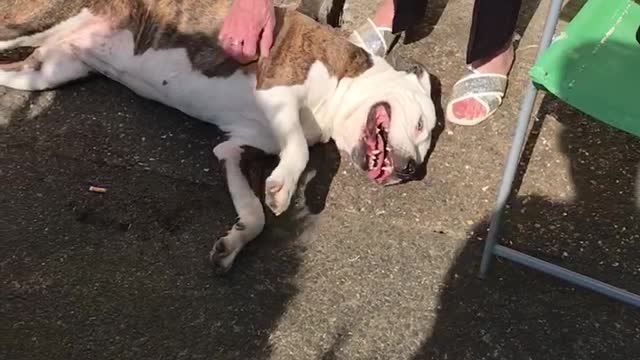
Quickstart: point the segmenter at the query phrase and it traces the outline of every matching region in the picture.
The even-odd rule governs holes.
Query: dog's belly
[[[95,70],[124,85],[139,95],[175,108],[203,121],[209,122],[217,125],[226,131],[235,130],[239,124],[249,120],[263,126],[266,125],[266,120],[255,99],[255,76],[238,71],[227,77],[208,77],[193,68],[185,49],[181,48],[159,49],[149,49],[139,55],[134,55],[134,44],[132,32],[124,30],[104,37],[89,47],[77,50],[80,57]]]
[[[135,54],[133,34],[128,30],[119,30],[115,32],[95,32],[80,36],[86,41],[73,41],[74,44],[81,44],[74,51],[81,60],[96,71],[124,85],[140,96],[154,100],[179,110],[200,120],[214,124],[240,142],[249,143],[268,153],[280,153],[279,144],[276,140],[271,126],[256,98],[256,75],[239,70],[227,76],[210,77],[194,69],[186,49],[177,47],[162,49],[150,48],[140,54]],[[309,146],[328,139],[323,133],[309,107],[304,104],[299,115],[304,134]],[[335,86],[334,81],[330,81],[326,68],[317,64],[310,73],[308,81],[313,81],[316,85],[315,97],[321,98],[326,96],[325,86],[329,89]],[[292,85],[299,88],[304,85]]]

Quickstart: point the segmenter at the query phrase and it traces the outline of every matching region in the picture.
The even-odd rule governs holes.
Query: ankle
[[[497,73],[507,75],[510,71],[515,59],[515,53],[511,40],[506,46],[498,51],[495,55],[476,61],[471,64],[472,68],[482,73],[486,72],[489,73]]]

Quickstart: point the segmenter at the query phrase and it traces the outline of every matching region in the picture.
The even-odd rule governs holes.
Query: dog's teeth
[[[379,150],[373,150],[372,153],[373,155],[377,155],[381,153],[381,151]]]
[[[389,174],[392,170],[392,168],[388,166],[386,166],[382,168],[385,172],[389,172]]]

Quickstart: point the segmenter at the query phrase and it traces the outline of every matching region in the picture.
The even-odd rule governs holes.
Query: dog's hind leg
[[[46,11],[52,7],[33,8],[33,4],[28,1],[18,2],[11,6],[4,7],[0,5],[0,51],[13,49],[21,47],[36,47],[35,51],[24,61],[0,64],[0,85],[20,90],[34,91],[51,89],[73,80],[87,76],[90,72],[89,66],[83,63],[73,52],[73,46],[79,44],[84,47],[95,46],[94,41],[97,35],[102,35],[96,39],[102,39],[110,30],[109,23],[105,20],[95,16],[87,9],[77,9],[90,2],[79,0],[69,4],[65,4],[51,15]],[[26,16],[20,23],[16,25],[16,19]],[[57,4],[48,4],[52,6]]]
[[[90,74],[90,68],[77,58],[70,50],[63,46],[58,48],[50,47],[42,47],[36,50],[28,57],[22,61],[5,64],[0,64],[0,86],[3,86],[19,90],[35,91],[51,89],[73,80],[80,79]]]
[[[42,6],[24,1],[13,4],[0,4],[0,51],[23,47],[38,47],[60,36],[72,33],[93,17],[89,9],[81,9],[83,5],[80,0],[70,3],[56,4],[61,7],[54,11],[55,3],[48,6]]]
[[[221,273],[229,270],[238,254],[246,244],[255,238],[262,232],[265,222],[264,210],[260,201],[251,188],[247,179],[241,171],[240,163],[243,150],[239,145],[231,141],[227,141],[217,145],[214,149],[215,156],[224,163],[228,188],[236,211],[238,215],[238,220],[230,230],[227,235],[219,239],[214,245],[209,255],[210,263]]]

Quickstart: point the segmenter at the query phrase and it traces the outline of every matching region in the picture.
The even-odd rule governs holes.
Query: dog
[[[270,55],[247,64],[239,64],[224,54],[216,43],[219,29],[232,0],[9,0],[0,5],[0,51],[33,46],[34,52],[22,61],[0,64],[0,86],[29,91],[49,90],[96,73],[117,81],[141,96],[175,108],[197,119],[214,124],[227,134],[227,140],[216,146],[212,152],[224,165],[228,187],[238,218],[229,232],[214,243],[208,258],[220,273],[229,270],[241,249],[262,232],[265,222],[264,208],[239,167],[241,156],[246,146],[279,156],[279,163],[265,181],[265,204],[277,217],[287,209],[309,157],[309,145],[333,140],[339,150],[348,154],[356,165],[376,184],[389,185],[416,179],[417,169],[424,163],[436,121],[429,74],[421,65],[415,64],[405,69],[396,69],[382,58],[372,56],[331,29],[292,9],[277,7],[273,46]]]

